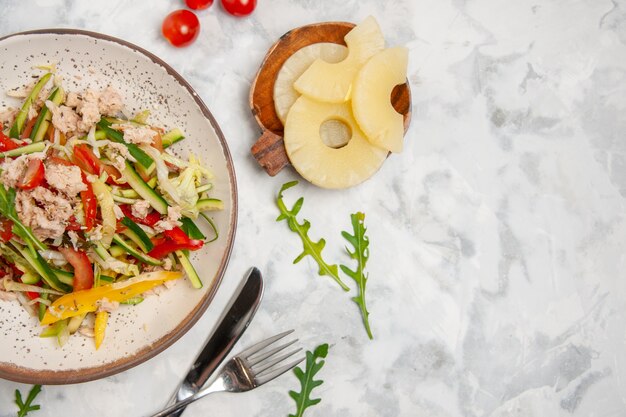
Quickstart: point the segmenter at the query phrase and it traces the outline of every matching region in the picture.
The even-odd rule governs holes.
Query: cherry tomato
[[[196,15],[190,11],[181,9],[170,13],[164,20],[162,26],[162,34],[173,46],[178,47],[186,46],[192,43],[198,35],[200,30],[200,24]]]
[[[16,183],[17,187],[24,190],[28,190],[33,189],[40,185],[44,181],[45,170],[44,165],[42,161],[37,159],[33,159],[28,162],[26,170],[23,177]]]
[[[221,3],[224,9],[231,15],[240,17],[242,16],[246,16],[252,13],[256,6],[256,0],[221,0]]]
[[[186,5],[191,9],[196,10],[201,10],[209,8],[213,3],[213,0],[185,0]]]

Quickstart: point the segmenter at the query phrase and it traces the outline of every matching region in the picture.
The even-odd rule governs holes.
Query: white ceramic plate
[[[76,383],[101,378],[127,369],[149,359],[176,341],[197,321],[213,298],[224,273],[232,247],[236,225],[237,199],[235,175],[227,144],[214,118],[187,82],[169,66],[151,53],[124,41],[95,33],[72,30],[44,30],[16,34],[0,39],[0,107],[17,106],[20,102],[5,96],[4,91],[31,82],[35,65],[57,63],[57,73],[63,75],[63,85],[67,91],[83,91],[87,86],[98,89],[111,85],[122,93],[127,109],[133,112],[149,108],[151,112],[151,122],[168,128],[181,127],[187,138],[173,148],[184,157],[190,150],[198,154],[215,175],[213,196],[225,201],[225,210],[212,215],[220,233],[220,238],[191,258],[205,284],[201,290],[192,289],[187,280],[179,280],[173,289],[150,297],[136,307],[122,307],[112,314],[107,328],[105,341],[99,350],[95,350],[93,340],[75,334],[63,348],[58,347],[55,340],[38,338],[40,328],[36,319],[29,316],[17,302],[0,302],[0,378],[29,383],[54,384]]]

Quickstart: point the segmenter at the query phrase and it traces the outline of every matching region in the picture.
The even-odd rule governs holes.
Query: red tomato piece
[[[83,175],[83,182],[87,188],[86,190],[80,192],[81,200],[82,201],[85,214],[85,227],[87,231],[92,230],[95,225],[96,221],[97,209],[97,200],[90,182],[86,180],[84,173]]]
[[[213,3],[214,0],[185,0],[185,4],[191,9],[196,10],[201,10],[209,8]]]
[[[73,162],[81,168],[82,170],[94,175],[100,175],[102,168],[102,163],[96,156],[90,148],[85,144],[79,144],[74,146],[73,151]]]
[[[186,46],[192,43],[198,36],[200,29],[200,23],[196,15],[192,11],[182,9],[181,10],[177,10],[167,15],[162,24],[162,34],[173,46],[178,47]]]
[[[256,6],[256,0],[221,0],[222,7],[226,10],[225,11],[234,16],[241,17],[246,16],[252,13]]]
[[[24,129],[20,137],[23,139],[28,138],[30,135],[36,122],[36,116],[28,121],[27,122],[24,127]]]
[[[132,214],[132,210],[131,206],[127,205],[120,205],[120,207],[125,216],[129,218],[136,223],[143,224],[149,226],[154,226],[161,218],[161,214],[155,211],[149,212],[145,218],[140,218]]]
[[[3,152],[15,149],[19,147],[19,145],[15,143],[15,142],[5,135],[4,135],[2,131],[0,129],[0,152]]]
[[[12,231],[13,223],[11,220],[7,219],[1,219],[0,222],[0,241],[4,242],[8,242],[12,237],[13,235]]]
[[[91,263],[85,252],[71,248],[58,247],[58,249],[72,266],[74,270],[73,291],[78,291],[92,288],[94,279],[93,270]]]
[[[22,178],[17,182],[16,186],[21,189],[25,190],[29,190],[41,185],[44,179],[45,171],[44,165],[42,161],[38,159],[31,159],[28,163],[26,170]]]
[[[187,243],[178,243],[172,240],[166,240],[166,241],[153,248],[148,254],[150,256],[155,258],[160,259],[169,254],[178,250],[197,250],[203,247],[204,242],[201,240],[191,240]]]
[[[81,230],[82,227],[80,223],[78,223],[75,217],[75,216],[72,215],[69,220],[69,222],[65,229],[67,231],[77,231]]]

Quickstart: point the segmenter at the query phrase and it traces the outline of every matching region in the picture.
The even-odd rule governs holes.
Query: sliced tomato
[[[74,215],[72,215],[69,220],[68,224],[65,229],[67,231],[77,231],[81,230],[82,226],[76,219]]]
[[[67,160],[55,155],[52,155],[47,157],[47,161],[51,162],[52,163],[58,164],[66,166],[75,166],[75,164],[70,161]]]
[[[15,142],[5,135],[4,135],[2,131],[0,129],[0,152],[3,152],[15,149],[19,147],[19,145],[15,143]]]
[[[93,270],[91,263],[85,252],[71,248],[58,247],[58,249],[72,266],[74,269],[73,292],[92,288],[94,279]]]
[[[0,241],[4,242],[8,242],[13,236],[12,230],[13,224],[12,220],[6,219],[1,219],[0,222]]]
[[[37,117],[35,117],[26,122],[24,129],[20,137],[23,139],[28,138],[30,135],[36,122]]]
[[[73,151],[73,156],[72,161],[77,165],[83,170],[91,174],[96,175],[100,175],[102,168],[103,164],[96,156],[91,149],[87,145],[83,143],[74,146]]]
[[[44,165],[42,161],[38,159],[31,159],[28,163],[26,170],[24,174],[21,179],[17,182],[16,186],[21,189],[25,190],[29,190],[41,185],[44,179],[45,171]]]
[[[159,259],[169,254],[178,250],[190,250],[194,251],[199,249],[203,247],[204,242],[201,240],[191,240],[187,243],[178,243],[172,240],[166,240],[166,241],[153,248],[148,254],[150,256]]]
[[[92,230],[95,225],[96,221],[97,209],[97,200],[95,195],[91,184],[86,178],[84,173],[82,173],[83,181],[87,188],[86,190],[80,192],[81,199],[85,215],[85,226],[87,231]]]
[[[161,219],[161,215],[156,211],[152,211],[147,214],[145,218],[140,218],[132,214],[132,209],[130,205],[120,205],[120,207],[125,216],[128,217],[136,223],[143,224],[149,226],[153,226]]]

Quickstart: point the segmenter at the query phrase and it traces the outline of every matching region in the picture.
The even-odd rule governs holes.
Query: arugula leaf
[[[342,231],[342,235],[354,248],[353,252],[346,246],[346,250],[351,258],[357,261],[357,267],[354,271],[343,265],[340,266],[342,271],[356,282],[358,286],[358,296],[351,298],[359,307],[362,315],[365,328],[369,338],[374,339],[370,328],[369,319],[369,313],[366,308],[365,293],[368,276],[364,271],[369,257],[369,239],[365,234],[367,229],[364,224],[365,214],[361,212],[351,214],[351,219],[354,235],[350,235],[347,231]]]
[[[15,206],[16,190],[13,188],[5,188],[4,184],[0,184],[0,214],[1,214],[13,222],[13,233],[23,239],[27,244],[33,254],[36,253],[35,249],[46,250],[47,246],[43,243],[35,236],[30,228],[21,223],[17,214]]]
[[[302,224],[298,223],[296,216],[300,211],[304,201],[303,197],[299,198],[294,205],[291,210],[287,209],[283,200],[283,192],[288,189],[298,184],[298,180],[283,184],[279,192],[277,199],[277,204],[281,214],[277,217],[276,221],[287,220],[289,228],[300,236],[303,246],[303,252],[292,262],[296,264],[306,256],[309,255],[317,262],[319,269],[318,273],[321,277],[325,275],[334,279],[341,287],[345,291],[350,290],[340,279],[338,273],[338,268],[336,264],[330,265],[325,262],[322,257],[322,252],[326,243],[324,239],[321,239],[317,242],[313,242],[307,234],[311,226],[309,221],[305,219]]]
[[[31,405],[35,398],[41,391],[42,388],[41,385],[34,385],[31,389],[29,393],[25,402],[22,399],[21,393],[17,388],[15,391],[15,402],[19,408],[18,412],[17,417],[25,417],[29,412],[39,410],[41,405]]]
[[[304,370],[299,367],[294,369],[294,373],[300,382],[301,388],[301,392],[289,391],[289,395],[296,403],[297,410],[295,414],[290,414],[289,417],[302,417],[306,409],[321,402],[321,399],[311,399],[310,396],[313,389],[321,385],[324,381],[313,379],[326,362],[321,358],[326,358],[328,351],[328,344],[321,344],[312,352],[307,350],[306,357],[306,362]]]

